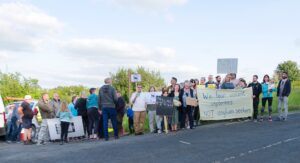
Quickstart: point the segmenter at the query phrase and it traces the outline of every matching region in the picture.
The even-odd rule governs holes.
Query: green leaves
[[[278,64],[278,65],[276,69],[276,73],[279,74],[285,71],[288,72],[289,79],[292,81],[300,80],[300,71],[297,63],[293,61],[289,61],[291,60]]]

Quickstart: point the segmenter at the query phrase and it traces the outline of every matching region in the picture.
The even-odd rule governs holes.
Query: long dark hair
[[[267,75],[264,75],[263,79],[263,83],[266,83],[265,78],[265,77],[269,77],[268,78],[270,82],[270,78],[269,75],[265,74]]]

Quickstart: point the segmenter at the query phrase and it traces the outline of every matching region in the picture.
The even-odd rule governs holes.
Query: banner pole
[[[165,130],[166,134],[168,134],[168,129],[167,116],[164,116],[164,120]]]

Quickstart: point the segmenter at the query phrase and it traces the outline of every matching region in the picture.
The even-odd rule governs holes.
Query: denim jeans
[[[16,137],[18,131],[17,120],[17,119],[12,118],[10,122],[8,122],[7,127],[6,136],[6,140],[11,141],[16,141],[17,138]]]
[[[115,108],[104,108],[102,109],[103,119],[104,134],[104,138],[107,139],[109,138],[108,131],[108,119],[111,119],[112,124],[114,132],[114,136],[117,137],[118,137],[117,119],[117,112]]]
[[[282,97],[278,97],[278,108],[279,118],[283,118],[287,119],[288,111],[288,97],[286,96]],[[282,112],[282,111],[282,106],[283,104],[284,112]]]

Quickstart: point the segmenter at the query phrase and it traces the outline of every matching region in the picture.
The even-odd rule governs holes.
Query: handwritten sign
[[[173,114],[174,108],[173,99],[174,98],[170,97],[157,96],[156,99],[156,107],[157,107],[156,109],[157,115],[171,116]]]
[[[84,136],[84,132],[83,128],[82,117],[80,116],[76,116],[78,117],[73,117],[69,126],[68,133],[68,137],[79,137]],[[60,121],[57,117],[56,119],[48,119],[47,122],[49,129],[50,139],[52,140],[56,140],[60,139],[61,130]]]
[[[198,102],[196,98],[187,97],[186,99],[186,103],[187,105],[195,107],[198,106]]]
[[[205,89],[199,89],[197,90],[200,109],[200,119],[203,120],[220,120],[240,118],[247,117],[252,117],[253,111],[252,91],[251,87],[246,89],[223,90]]]
[[[223,59],[218,59],[217,69],[217,73],[220,74],[235,73],[237,73],[238,67],[238,59],[236,58],[227,58]]]

